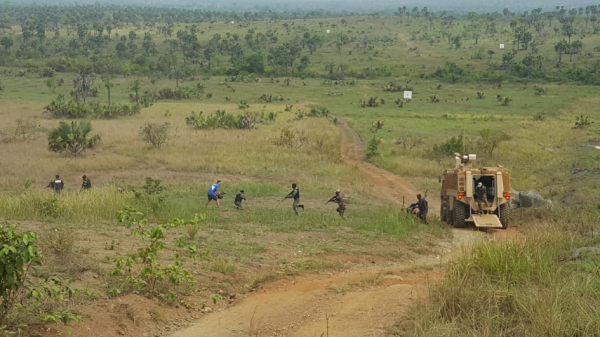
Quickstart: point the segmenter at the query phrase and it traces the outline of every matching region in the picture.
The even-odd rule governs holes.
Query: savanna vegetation
[[[502,165],[511,169],[514,192],[533,190],[552,202],[543,209],[514,215],[525,240],[512,242],[488,241],[468,248],[448,267],[444,279],[432,288],[428,301],[415,308],[415,321],[389,330],[390,334],[431,336],[590,335],[598,331],[598,313],[591,304],[598,296],[597,228],[600,209],[598,103],[600,79],[600,27],[598,6],[517,12],[437,12],[426,7],[400,8],[391,14],[351,15],[318,11],[277,12],[273,11],[227,12],[110,5],[48,6],[1,4],[0,11],[0,207],[1,231],[0,333],[35,334],[43,324],[85,322],[97,302],[122,296],[139,296],[159,304],[158,312],[179,308],[217,306],[231,294],[253,290],[262,282],[322,269],[349,268],[331,255],[377,256],[393,262],[419,251],[428,252],[451,234],[438,222],[423,226],[372,188],[371,181],[356,167],[340,159],[340,135],[336,124],[343,118],[362,136],[367,160],[407,179],[432,200],[437,199],[438,177],[455,152],[477,153],[481,165]],[[324,203],[339,187],[348,198],[348,221],[343,221]],[[294,181],[299,184],[307,211],[297,218],[288,202],[280,203]],[[204,208],[207,188],[218,179],[223,180],[222,209]],[[60,195],[44,187],[59,173],[66,187]],[[248,198],[242,211],[234,209],[231,198],[242,188]],[[93,190],[79,190],[83,173],[93,180]],[[136,322],[134,312],[114,314]],[[404,99],[404,91],[412,91],[412,99]],[[64,333],[73,327],[52,327]],[[155,325],[165,324],[153,314]],[[109,324],[122,324],[109,316]]]

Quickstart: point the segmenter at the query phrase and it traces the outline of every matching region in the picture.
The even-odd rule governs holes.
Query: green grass
[[[540,224],[528,237],[527,241],[497,241],[493,240],[475,245],[472,249],[466,249],[462,255],[448,267],[444,281],[432,287],[428,302],[421,304],[414,313],[416,321],[412,336],[512,336],[517,335],[540,336],[593,335],[600,329],[600,312],[593,303],[600,299],[600,284],[597,275],[600,266],[597,255],[572,259],[571,249],[586,246],[596,246],[600,243],[597,238],[575,233],[567,218],[563,218],[560,225],[549,223]]]

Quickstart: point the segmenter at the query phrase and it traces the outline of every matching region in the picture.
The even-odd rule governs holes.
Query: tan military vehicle
[[[442,220],[458,228],[465,227],[468,223],[472,223],[479,228],[498,228],[507,229],[509,222],[510,180],[510,172],[502,167],[489,167],[475,168],[471,166],[476,159],[476,155],[472,154],[466,155],[455,153],[455,168],[446,170],[440,179],[442,183],[441,194],[441,205],[440,216]],[[474,194],[475,189],[480,181],[486,188],[487,207],[483,202],[480,210]]]

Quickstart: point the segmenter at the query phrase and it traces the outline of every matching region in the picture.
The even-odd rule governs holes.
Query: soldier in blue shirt
[[[212,200],[215,200],[216,202],[217,207],[220,208],[219,197],[220,193],[219,190],[221,182],[221,180],[219,180],[214,184],[212,184],[207,193],[208,199],[207,204],[206,202],[206,207],[208,207],[208,206]]]

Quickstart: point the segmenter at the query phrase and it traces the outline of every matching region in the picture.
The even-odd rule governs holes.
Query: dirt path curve
[[[405,206],[416,201],[416,196],[419,192],[413,185],[401,177],[369,162],[365,161],[364,151],[365,145],[356,131],[349,125],[347,121],[338,117],[338,126],[341,132],[342,137],[341,144],[341,153],[342,157],[348,164],[355,165],[372,181],[379,194],[384,196],[389,200],[397,204],[402,205],[404,199]],[[439,203],[437,199],[429,197],[428,200],[431,212],[438,212],[439,208]]]
[[[258,291],[249,294],[236,305],[205,316],[188,328],[175,333],[174,337],[218,336],[223,337],[254,336],[290,336],[299,337],[342,336],[347,337],[384,336],[387,328],[407,317],[407,310],[414,302],[427,294],[427,287],[431,280],[439,279],[441,271],[432,267],[442,265],[461,247],[478,238],[484,237],[486,233],[469,230],[453,231],[453,242],[440,242],[436,254],[425,255],[416,260],[396,264],[378,265],[372,264],[357,266],[347,271],[305,275],[283,279],[262,286]],[[414,199],[417,192],[412,185],[400,177],[363,160],[364,145],[359,136],[344,120],[340,120],[339,127],[342,133],[342,156],[350,165],[356,165],[372,180],[374,187],[392,201],[401,205],[403,196],[408,200]]]

